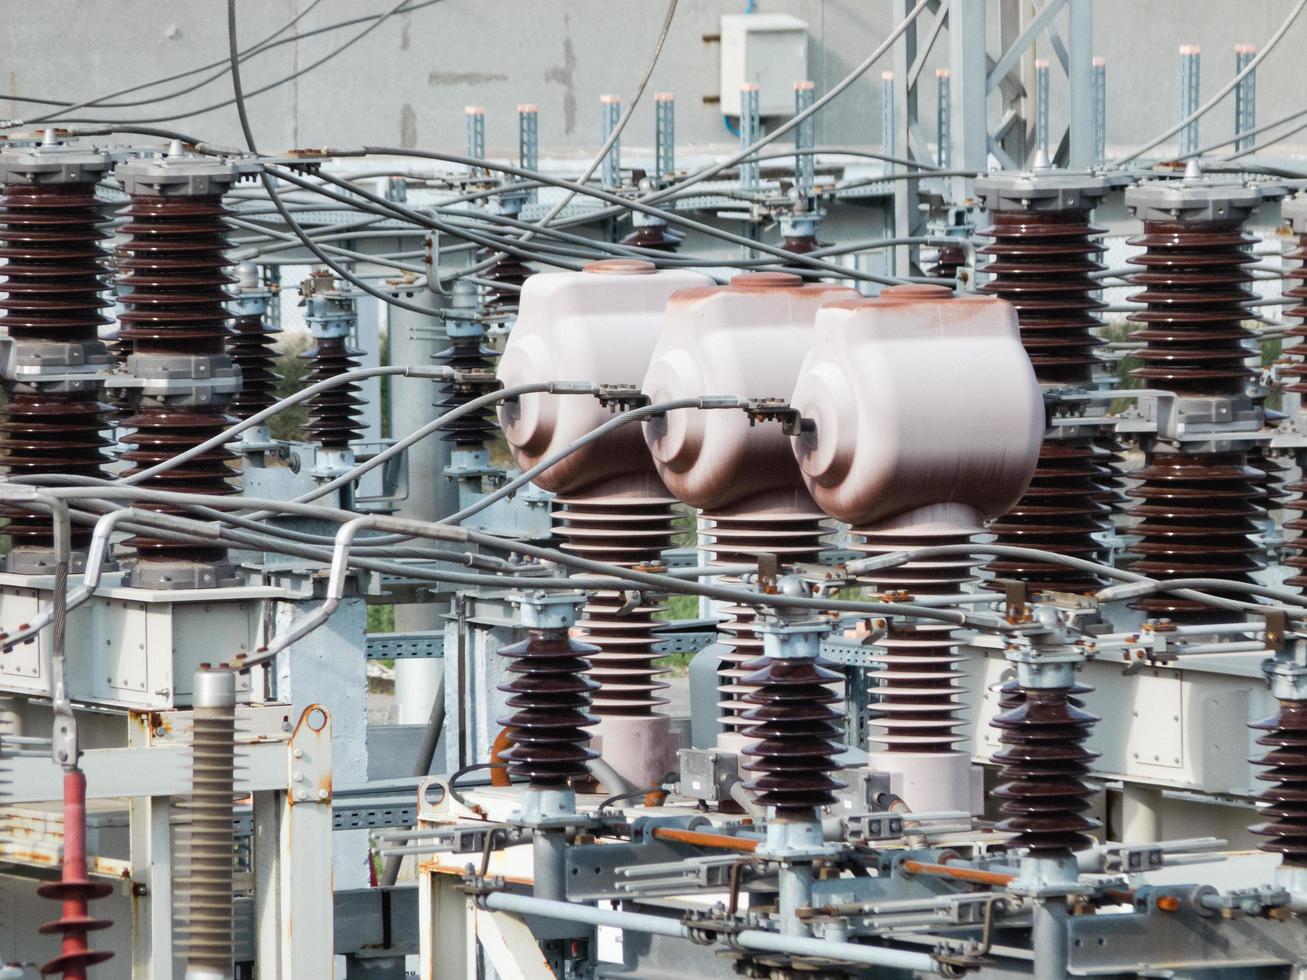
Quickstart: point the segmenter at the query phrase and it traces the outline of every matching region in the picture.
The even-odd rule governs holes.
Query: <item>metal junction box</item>
[[[740,113],[740,87],[746,83],[759,85],[760,115],[765,116],[788,116],[794,113],[794,84],[807,78],[808,25],[805,21],[787,14],[755,14],[722,15],[721,22],[720,108],[725,115],[738,117]]]
[[[70,694],[72,701],[128,709],[166,709],[189,704],[193,673],[200,663],[221,661],[258,648],[264,600],[284,593],[265,587],[162,591],[106,586],[101,592],[71,612],[68,620],[66,646]],[[45,629],[33,640],[0,655],[0,690],[42,697],[49,696],[50,629]],[[0,629],[11,632],[33,620],[50,603],[50,579],[0,573]]]

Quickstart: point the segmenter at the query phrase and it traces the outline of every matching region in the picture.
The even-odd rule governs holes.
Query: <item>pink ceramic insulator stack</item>
[[[704,276],[690,271],[657,271],[650,262],[618,259],[591,263],[582,272],[535,275],[524,284],[516,324],[499,364],[498,376],[505,386],[548,381],[586,381],[608,385],[639,385],[662,328],[667,300],[676,291],[710,283]],[[594,746],[619,774],[639,787],[656,786],[674,766],[676,747],[659,693],[666,685],[657,680],[655,615],[663,607],[655,597],[615,590],[591,590],[575,633],[599,651],[589,655],[589,678],[599,684],[590,706],[599,723],[591,731]],[[637,423],[612,431],[553,466],[535,479],[537,485],[556,494],[554,524],[564,549],[590,559],[627,566],[658,562],[661,552],[672,544],[675,499],[658,478]],[[498,410],[500,422],[519,467],[531,467],[612,418],[613,410],[587,395],[556,395],[528,394]]]
[[[1004,301],[973,296],[957,297],[945,287],[912,285],[886,288],[877,299],[853,299],[827,305],[817,314],[814,338],[792,393],[791,404],[809,424],[792,445],[811,496],[826,514],[851,525],[863,551],[878,554],[940,544],[964,543],[990,519],[1007,512],[1023,494],[1034,472],[1044,427],[1041,392],[1021,342],[1014,310]],[[896,622],[879,646],[876,713],[869,766],[892,774],[894,788],[915,811],[978,809],[979,783],[973,785],[968,754],[957,750],[961,655],[951,626],[924,622]],[[878,591],[923,596],[957,594],[971,578],[972,561],[966,555],[917,561],[872,574],[866,581]]]
[[[704,549],[720,564],[752,563],[762,554],[773,554],[783,563],[815,562],[822,545],[824,516],[806,490],[783,429],[775,423],[754,424],[740,411],[684,409],[645,423],[646,437],[664,484],[682,502],[702,511]],[[654,403],[707,395],[733,395],[751,399],[787,399],[812,336],[814,318],[823,303],[857,298],[850,288],[804,284],[799,276],[780,273],[737,275],[728,286],[699,288],[676,294],[668,305],[666,325],[642,387]],[[739,753],[747,741],[740,731],[754,724],[743,716],[754,706],[744,700],[752,688],[739,682],[762,667],[762,641],[752,606],[727,605],[719,611],[727,617],[718,627],[721,641],[728,649],[719,666],[720,747]]]

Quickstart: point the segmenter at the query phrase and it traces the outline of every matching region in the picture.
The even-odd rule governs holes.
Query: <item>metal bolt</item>
[[[328,792],[324,787],[318,790],[317,796],[319,800],[326,800],[328,797]]]
[[[296,799],[303,801],[307,799],[307,792],[301,789],[296,792]]]

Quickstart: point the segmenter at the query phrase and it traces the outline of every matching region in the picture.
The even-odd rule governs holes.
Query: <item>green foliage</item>
[[[307,333],[290,333],[282,335],[275,369],[278,375],[275,395],[280,399],[304,389],[310,367],[308,359],[300,356],[312,347],[312,339]],[[284,410],[269,421],[269,429],[274,439],[285,440],[298,440],[304,438],[304,427],[307,421],[307,408],[304,402]]]
[[[395,631],[395,610],[393,605],[368,605],[366,609],[366,628],[368,633],[391,633]]]

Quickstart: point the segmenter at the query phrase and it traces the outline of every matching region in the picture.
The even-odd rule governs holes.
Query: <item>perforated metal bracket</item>
[[[292,733],[288,746],[288,784],[287,799],[289,805],[332,805],[331,736],[330,716],[322,705],[313,704],[304,709]]]

